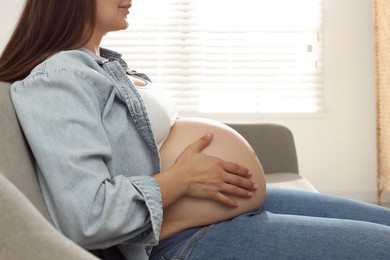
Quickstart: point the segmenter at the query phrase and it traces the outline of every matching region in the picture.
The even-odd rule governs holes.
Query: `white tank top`
[[[171,96],[162,88],[157,85],[147,81],[147,86],[135,86],[141,96],[145,105],[147,111],[151,126],[158,148],[159,150],[168,136],[170,129],[175,122],[178,116],[176,105]]]

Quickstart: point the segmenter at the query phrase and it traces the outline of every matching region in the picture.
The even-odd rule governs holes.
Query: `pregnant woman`
[[[11,88],[12,99],[21,125],[36,161],[37,173],[44,198],[55,228],[87,250],[118,248],[125,259],[382,259],[388,259],[390,243],[390,211],[384,208],[349,200],[312,193],[266,188],[261,165],[249,144],[238,134],[226,126],[209,120],[178,118],[173,102],[163,91],[144,76],[129,69],[118,53],[100,48],[100,43],[105,33],[128,28],[127,17],[132,3],[128,0],[27,0],[18,24],[0,59],[0,80],[14,83]]]

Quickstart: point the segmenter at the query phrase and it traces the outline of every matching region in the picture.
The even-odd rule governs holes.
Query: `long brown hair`
[[[12,82],[23,79],[30,73],[33,68],[53,54],[60,51],[78,48],[85,44],[89,40],[92,35],[96,20],[96,0],[27,0],[23,11],[14,32],[6,46],[0,59],[0,81]]]

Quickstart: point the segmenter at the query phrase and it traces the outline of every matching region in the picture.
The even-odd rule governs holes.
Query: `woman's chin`
[[[126,17],[123,20],[119,21],[116,25],[111,28],[110,32],[120,31],[128,29],[129,25],[129,23]]]

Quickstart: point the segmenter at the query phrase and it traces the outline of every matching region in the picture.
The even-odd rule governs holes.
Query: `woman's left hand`
[[[208,133],[192,144],[187,147],[181,154],[174,165],[169,169],[154,176],[160,185],[163,201],[163,206],[165,207],[182,196],[188,196],[201,199],[211,199],[230,207],[234,207],[238,206],[237,202],[231,196],[247,197],[251,197],[258,187],[251,179],[252,175],[246,168],[234,163],[222,160],[218,158],[206,155],[200,152],[211,143],[213,137],[213,133]]]

